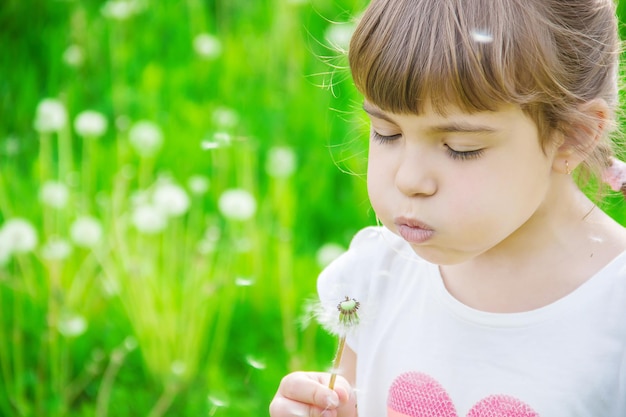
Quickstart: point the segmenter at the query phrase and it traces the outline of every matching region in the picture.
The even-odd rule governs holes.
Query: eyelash
[[[465,160],[476,159],[482,156],[484,149],[480,149],[468,151],[457,151],[451,148],[449,145],[445,144],[446,150],[448,154],[452,159],[457,160]],[[372,134],[373,139],[382,144],[388,144],[393,142],[402,136],[399,134],[386,136],[378,133],[372,130],[371,134]]]

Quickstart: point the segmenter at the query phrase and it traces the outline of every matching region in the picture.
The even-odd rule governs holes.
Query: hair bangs
[[[396,113],[420,114],[427,102],[441,114],[449,104],[468,112],[495,110],[505,103],[516,103],[523,105],[529,102],[532,89],[524,88],[528,93],[521,93],[520,85],[534,84],[530,69],[524,70],[533,59],[530,52],[524,50],[525,62],[520,62],[522,40],[517,39],[515,43],[506,22],[508,16],[490,11],[500,2],[496,0],[467,2],[451,1],[396,1],[392,6],[385,0],[373,2],[370,13],[366,13],[352,39],[349,52],[350,64],[355,84],[367,100],[384,110]],[[510,1],[507,14],[512,14]]]

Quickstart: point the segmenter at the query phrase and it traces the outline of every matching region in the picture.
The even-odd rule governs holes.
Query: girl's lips
[[[402,218],[398,218],[395,222],[398,232],[408,243],[417,244],[423,243],[430,239],[434,235],[434,230],[425,224],[415,220]]]

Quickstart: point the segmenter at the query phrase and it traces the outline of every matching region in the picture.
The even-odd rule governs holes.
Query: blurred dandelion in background
[[[74,313],[67,312],[63,312],[58,319],[57,328],[59,332],[64,336],[70,338],[75,338],[85,333],[87,329],[88,325],[87,320],[82,316],[78,314]]]
[[[32,223],[24,219],[18,218],[13,218],[8,220],[3,224],[2,231],[2,237],[8,245],[11,253],[20,254],[31,252],[37,247],[38,241],[38,237],[36,229]]]
[[[75,118],[74,123],[74,127],[78,135],[79,135],[85,138],[100,138],[106,131],[108,126],[108,122],[105,116],[101,113],[90,110],[86,110],[79,113]]]
[[[121,21],[128,19],[142,11],[143,7],[142,3],[136,0],[108,0],[101,8],[101,12],[104,17],[114,20]]]
[[[230,189],[223,192],[219,198],[218,205],[220,211],[224,217],[231,220],[242,221],[249,220],[255,215],[257,207],[257,202],[253,195],[249,192],[243,189]]]
[[[64,104],[56,99],[48,98],[41,101],[36,108],[36,115],[34,125],[35,130],[41,133],[49,133],[58,132],[66,126],[67,122],[67,111]]]
[[[268,152],[268,156],[265,168],[268,175],[275,178],[286,178],[291,176],[295,172],[297,165],[297,160],[295,152],[292,148],[283,146],[272,147]]]
[[[188,180],[187,185],[191,193],[195,195],[204,195],[209,189],[210,185],[210,181],[208,177],[201,175],[192,175]]]
[[[213,111],[212,116],[212,123],[220,129],[225,129],[227,130],[235,128],[239,122],[240,118],[237,112],[231,108],[223,106],[219,106]]]
[[[63,260],[68,258],[72,252],[72,245],[67,240],[57,236],[51,236],[43,245],[41,249],[43,259],[54,261],[58,261]]]
[[[131,216],[131,220],[136,230],[144,234],[150,235],[159,233],[164,230],[167,225],[167,216],[159,209],[149,204],[140,204],[133,208]]]
[[[132,125],[129,132],[129,140],[131,145],[140,156],[145,157],[151,157],[158,153],[163,143],[163,134],[159,126],[151,121],[141,120]]]
[[[195,51],[201,58],[209,60],[215,59],[221,55],[222,51],[222,43],[217,37],[207,33],[202,33],[197,35],[193,40],[193,46]]]
[[[85,54],[83,48],[76,44],[72,44],[67,47],[63,53],[62,58],[66,65],[77,68],[83,66],[85,59]]]
[[[178,185],[165,180],[164,180],[157,183],[153,196],[153,202],[155,207],[167,216],[174,217],[180,216],[186,213],[190,206],[190,201],[189,197],[183,188]]]
[[[50,180],[43,183],[40,189],[39,196],[41,203],[48,207],[58,209],[62,209],[66,207],[68,203],[70,194],[67,186],[63,183]]]
[[[83,216],[74,220],[70,228],[70,237],[76,246],[84,248],[93,248],[101,242],[103,234],[103,229],[99,220],[94,217],[88,216]]]

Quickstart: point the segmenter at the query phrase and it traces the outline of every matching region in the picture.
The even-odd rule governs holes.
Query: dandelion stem
[[[336,379],[338,370],[340,366],[346,340],[346,335],[340,337],[338,346],[336,356],[333,362],[333,365],[329,383],[329,388],[334,389]]]

